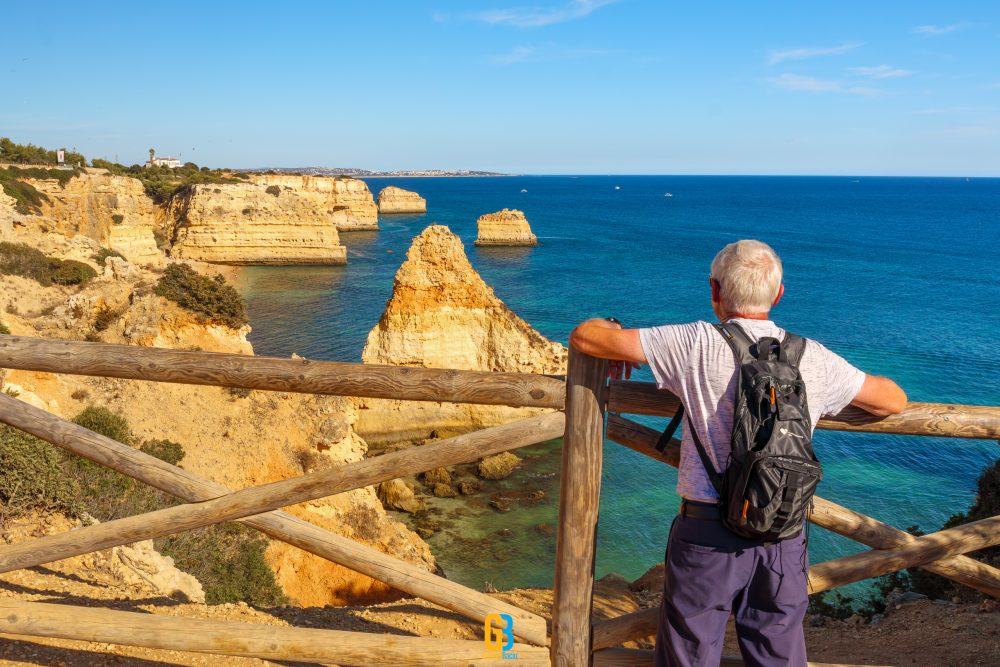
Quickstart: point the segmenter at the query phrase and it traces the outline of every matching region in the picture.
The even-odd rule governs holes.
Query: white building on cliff
[[[179,159],[171,157],[154,157],[144,163],[146,167],[159,166],[166,166],[170,168],[179,168],[183,166]]]

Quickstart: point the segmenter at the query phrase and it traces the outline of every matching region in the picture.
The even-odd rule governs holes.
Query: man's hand
[[[586,321],[575,328],[569,338],[570,345],[575,349],[595,357],[612,360],[609,366],[609,377],[613,379],[629,379],[633,369],[638,369],[642,363],[647,362],[641,346],[637,329],[623,329],[620,323],[614,323],[602,318],[595,318]]]
[[[633,370],[637,370],[641,368],[641,364],[629,361],[619,360],[610,360],[608,367],[608,377],[613,380],[630,379]]]

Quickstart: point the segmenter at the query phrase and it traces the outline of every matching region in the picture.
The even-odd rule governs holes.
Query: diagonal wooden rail
[[[24,543],[0,547],[0,572],[30,567],[98,550],[158,537],[267,512],[282,507],[324,497],[435,468],[474,461],[479,458],[558,437],[564,432],[565,416],[561,411],[541,415],[357,462],[341,468],[325,470],[238,491],[211,500],[181,505],[40,538]]]
[[[490,614],[507,613],[514,619],[514,634],[530,642],[541,645],[547,645],[546,619],[444,578],[281,511],[273,511],[239,520],[270,536],[384,582],[400,590],[481,622]],[[87,458],[189,502],[208,500],[232,493],[227,487],[201,478],[187,471],[4,394],[0,393],[0,421],[80,456]]]
[[[515,644],[511,650],[518,656],[514,661],[485,657],[483,641],[404,636],[334,630],[261,625],[229,621],[175,617],[46,603],[0,600],[0,632],[20,635],[37,636],[256,658],[265,660],[316,663],[334,663],[345,666],[384,667],[479,667],[515,664],[540,667],[548,664],[546,648]]]

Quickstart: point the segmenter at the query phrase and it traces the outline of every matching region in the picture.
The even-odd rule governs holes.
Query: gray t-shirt
[[[688,430],[692,424],[720,473],[729,458],[737,368],[734,354],[719,332],[708,322],[700,321],[689,324],[661,326],[639,330],[641,345],[659,388],[669,390],[680,398],[687,411],[682,440],[677,491],[684,499],[717,503],[718,496],[711,484]],[[808,339],[799,367],[805,385],[809,411],[813,430],[821,416],[837,414],[852,401],[861,389],[866,374],[816,341]],[[751,338],[756,339],[766,336],[782,339],[785,333],[771,321],[738,318],[729,321],[738,323]]]

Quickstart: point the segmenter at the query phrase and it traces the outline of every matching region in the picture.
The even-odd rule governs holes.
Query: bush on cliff
[[[1,321],[0,322],[0,334],[7,335],[11,333],[8,327]]]
[[[246,305],[240,294],[219,275],[214,278],[201,276],[186,264],[171,264],[166,270],[154,287],[154,293],[176,303],[180,306],[200,316],[206,321],[235,328],[240,328],[248,323]]]
[[[101,248],[92,258],[97,264],[103,267],[105,266],[108,258],[114,257],[122,259],[126,259],[123,255],[116,251],[106,248]]]
[[[157,510],[178,504],[178,499],[92,461],[66,453],[52,445],[9,426],[0,424],[0,527],[9,520],[33,511],[58,511],[75,519],[88,515],[102,522]],[[177,567],[195,576],[202,584],[209,604],[242,601],[258,605],[276,605],[287,601],[264,557],[267,540],[257,532],[237,524],[222,524],[159,539],[153,543],[160,552],[173,558]],[[133,447],[134,436],[125,418],[103,407],[89,406],[73,419],[77,424]],[[150,440],[138,449],[176,466],[184,458],[184,449],[180,444],[167,440]]]
[[[18,144],[6,137],[0,137],[0,162],[32,164],[45,164],[56,165],[58,161],[57,151],[30,144]],[[63,149],[65,164],[86,166],[86,158],[80,153]]]
[[[61,260],[47,256],[39,250],[23,243],[0,242],[0,274],[20,276],[33,279],[46,287],[53,284],[72,285],[84,285],[97,275],[95,270],[88,265],[72,260]]]

